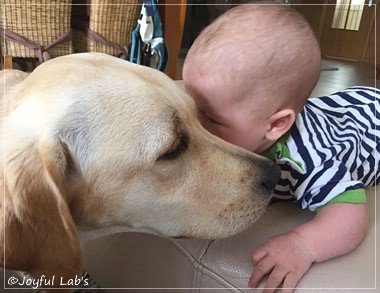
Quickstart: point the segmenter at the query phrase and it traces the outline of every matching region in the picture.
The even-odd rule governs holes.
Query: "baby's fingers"
[[[293,272],[291,272],[287,274],[283,283],[283,288],[281,292],[282,293],[290,293],[294,292],[294,290],[299,281],[302,277],[302,275],[297,274]]]
[[[267,254],[267,250],[266,246],[261,246],[263,247],[260,247],[254,251],[251,257],[254,265],[257,266],[258,262],[262,260]]]
[[[253,288],[257,288],[259,284],[263,277],[271,272],[275,264],[272,262],[270,258],[265,257],[258,262],[257,262],[253,272],[249,280],[248,285],[249,287]]]
[[[296,286],[298,282],[302,276],[295,274],[297,273],[289,272],[284,268],[275,267],[268,277],[263,293],[271,293],[275,292],[277,288],[279,288],[282,283],[282,286],[281,293],[293,293]]]
[[[287,275],[288,272],[289,271],[284,268],[278,266],[276,267],[275,267],[268,277],[265,287],[264,291],[262,292],[266,293],[270,293],[275,292],[276,289],[283,283],[284,279]]]

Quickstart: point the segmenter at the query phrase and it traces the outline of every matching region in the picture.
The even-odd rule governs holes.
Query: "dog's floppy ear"
[[[62,276],[63,281],[76,275],[80,276],[82,271],[82,258],[77,231],[71,215],[68,203],[70,188],[69,176],[74,163],[66,146],[58,137],[52,142],[51,138],[47,139],[40,137],[38,145],[31,143],[21,147],[5,146],[5,172],[1,188],[5,193],[0,207],[1,211],[0,224],[0,261],[6,268],[25,271],[36,277],[43,275],[47,278],[55,277],[57,285]]]

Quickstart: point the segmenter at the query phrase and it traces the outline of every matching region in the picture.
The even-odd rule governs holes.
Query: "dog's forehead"
[[[194,101],[172,80],[164,74],[154,69],[136,65],[123,60],[103,55],[94,54],[74,57],[83,60],[82,73],[70,74],[70,80],[67,84],[71,91],[80,94],[80,98],[73,97],[76,101],[71,108],[75,113],[70,114],[74,127],[78,127],[77,120],[87,118],[88,131],[96,133],[96,140],[101,140],[103,146],[110,150],[113,154],[124,153],[126,148],[135,149],[130,153],[143,152],[146,159],[153,157],[166,146],[170,146],[178,133],[196,120]],[[91,148],[96,143],[88,139]],[[90,87],[85,79],[91,79]],[[59,84],[66,83],[66,80],[61,80]],[[71,59],[67,58],[69,64]]]
[[[77,128],[81,125],[88,125],[88,131],[94,131],[100,135],[101,133],[118,137],[124,134],[130,137],[137,136],[138,132],[146,131],[150,133],[168,132],[177,121],[182,121],[186,124],[192,123],[196,118],[194,102],[177,84],[163,73],[157,70],[134,64],[103,54],[76,54],[54,59],[39,66],[29,77],[24,84],[25,95],[30,95],[34,90],[40,94],[36,99],[40,105],[51,105],[50,113],[56,112],[61,115],[54,115],[55,120],[63,119],[66,121],[56,121],[55,124],[70,126]],[[85,119],[85,123],[77,123]],[[51,120],[48,125],[54,124]],[[167,137],[163,135],[159,137]]]
[[[91,102],[92,105],[97,104],[106,112],[112,109],[113,113],[118,110],[130,113],[147,115],[146,111],[167,111],[162,108],[169,107],[176,108],[180,116],[193,115],[194,107],[193,100],[172,80],[160,71],[103,54],[97,53],[86,53],[70,55],[53,59],[39,66],[29,78],[27,90],[38,84],[42,86],[40,81],[44,79],[45,91],[51,94],[59,92],[66,99],[76,99],[80,101],[69,101],[75,103],[82,104]],[[39,92],[44,91],[40,87]]]
[[[83,54],[77,54],[69,56],[65,56],[69,62],[63,61],[69,63],[74,62],[76,65],[79,60],[83,64],[79,70],[83,70],[83,76],[92,79],[96,78],[103,88],[107,87],[116,94],[126,94],[123,98],[132,98],[136,95],[138,99],[145,96],[145,99],[149,99],[153,102],[156,97],[159,104],[171,104],[178,108],[186,108],[184,109],[194,108],[193,100],[184,92],[184,90],[165,74],[155,69],[131,63],[127,61],[112,57],[104,54],[94,53],[85,53]],[[79,72],[77,72],[74,78],[77,80],[86,79],[81,77],[78,79]]]
[[[195,108],[195,104],[193,100],[182,88],[166,75],[159,71],[142,66],[136,66],[135,64],[127,63],[123,65],[123,69],[120,73],[121,77],[118,82],[124,89],[119,89],[114,84],[112,87],[116,94],[121,94],[123,99],[127,99],[129,103],[138,107],[142,107],[143,113],[147,110],[151,112],[152,114],[159,113],[159,116],[163,116],[171,120],[174,118],[188,121],[196,118]],[[139,110],[135,108],[134,112],[139,112]]]

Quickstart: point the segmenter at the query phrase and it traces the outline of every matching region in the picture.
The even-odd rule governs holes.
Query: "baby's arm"
[[[264,288],[271,288],[264,291],[266,292],[274,292],[283,282],[283,288],[294,288],[302,277],[308,270],[313,262],[321,262],[351,252],[360,244],[366,233],[368,222],[366,210],[364,204],[334,203],[321,209],[314,219],[297,227],[288,233],[273,237],[262,246],[255,250],[252,255],[252,259],[255,267],[249,281],[249,286],[253,288],[257,287],[264,276],[269,275]],[[287,291],[291,292],[294,290],[283,290],[283,292]]]

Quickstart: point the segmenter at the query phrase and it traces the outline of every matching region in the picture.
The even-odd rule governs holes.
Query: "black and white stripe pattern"
[[[286,145],[289,150],[291,159],[276,157],[276,161],[280,166],[283,173],[275,191],[276,198],[286,200],[297,200],[303,208],[308,208],[312,211],[325,204],[333,198],[346,191],[360,189],[380,183],[380,90],[368,87],[353,87],[334,94],[322,97],[309,99],[304,108],[299,114],[287,140]]]

